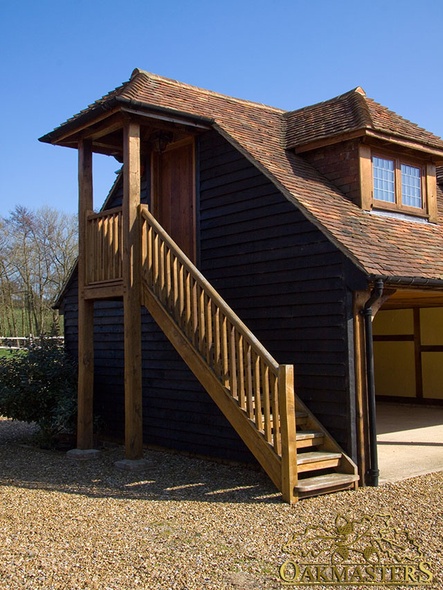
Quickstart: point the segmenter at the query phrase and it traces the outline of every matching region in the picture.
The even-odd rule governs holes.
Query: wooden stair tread
[[[297,464],[302,465],[308,463],[331,460],[332,459],[340,459],[342,456],[342,454],[338,452],[314,451],[309,451],[311,452],[298,453],[297,458]]]
[[[324,437],[324,433],[320,431],[315,431],[308,430],[304,431],[298,431],[296,434],[296,439],[299,440],[303,440]]]
[[[350,485],[358,481],[359,477],[357,474],[332,473],[330,474],[320,475],[299,480],[296,489],[301,493],[327,489],[328,488],[333,488]]]

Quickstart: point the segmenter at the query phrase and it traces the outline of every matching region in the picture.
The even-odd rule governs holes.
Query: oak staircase
[[[286,500],[290,504],[300,498],[358,487],[357,467],[338,445],[298,397],[293,392],[293,365],[280,365],[275,360],[185,255],[152,215],[146,206],[140,205],[142,276],[141,301],[247,446]],[[95,244],[90,260],[96,270],[91,270],[91,288],[103,281],[110,283],[119,281],[121,250],[121,210],[112,210],[89,216],[91,243]]]

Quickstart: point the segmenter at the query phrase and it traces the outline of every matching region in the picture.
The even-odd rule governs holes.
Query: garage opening
[[[375,382],[377,401],[377,441],[380,475],[380,483],[394,481],[443,469],[443,294],[439,292],[399,290],[386,302],[374,317],[373,326]]]

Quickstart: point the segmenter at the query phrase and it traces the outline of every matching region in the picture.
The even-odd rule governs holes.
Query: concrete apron
[[[378,403],[377,405],[377,435],[380,478],[380,484],[401,480],[429,473],[443,470],[443,406],[419,406],[410,404],[390,403]]]

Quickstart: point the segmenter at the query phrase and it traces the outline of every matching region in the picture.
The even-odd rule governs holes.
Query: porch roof
[[[443,287],[443,192],[438,186],[438,220],[436,224],[366,212],[350,201],[329,181],[293,150],[287,149],[287,136],[291,146],[297,134],[288,122],[292,119],[292,126],[297,115],[276,108],[219,94],[155,75],[136,69],[128,81],[67,121],[52,132],[41,138],[44,142],[68,145],[63,139],[96,120],[99,116],[123,105],[135,107],[147,113],[155,110],[186,118],[191,122],[200,122],[213,127],[260,169],[288,199],[301,209],[307,217],[361,269],[371,277],[382,277],[391,282],[406,285]],[[335,125],[342,132],[352,131],[352,120],[355,127],[367,125],[369,120],[391,133],[437,152],[443,153],[443,140],[405,120],[363,96],[360,89],[347,94],[352,105],[362,97],[367,105],[372,105],[368,115],[356,109]],[[347,113],[346,101],[341,101],[341,111]]]

